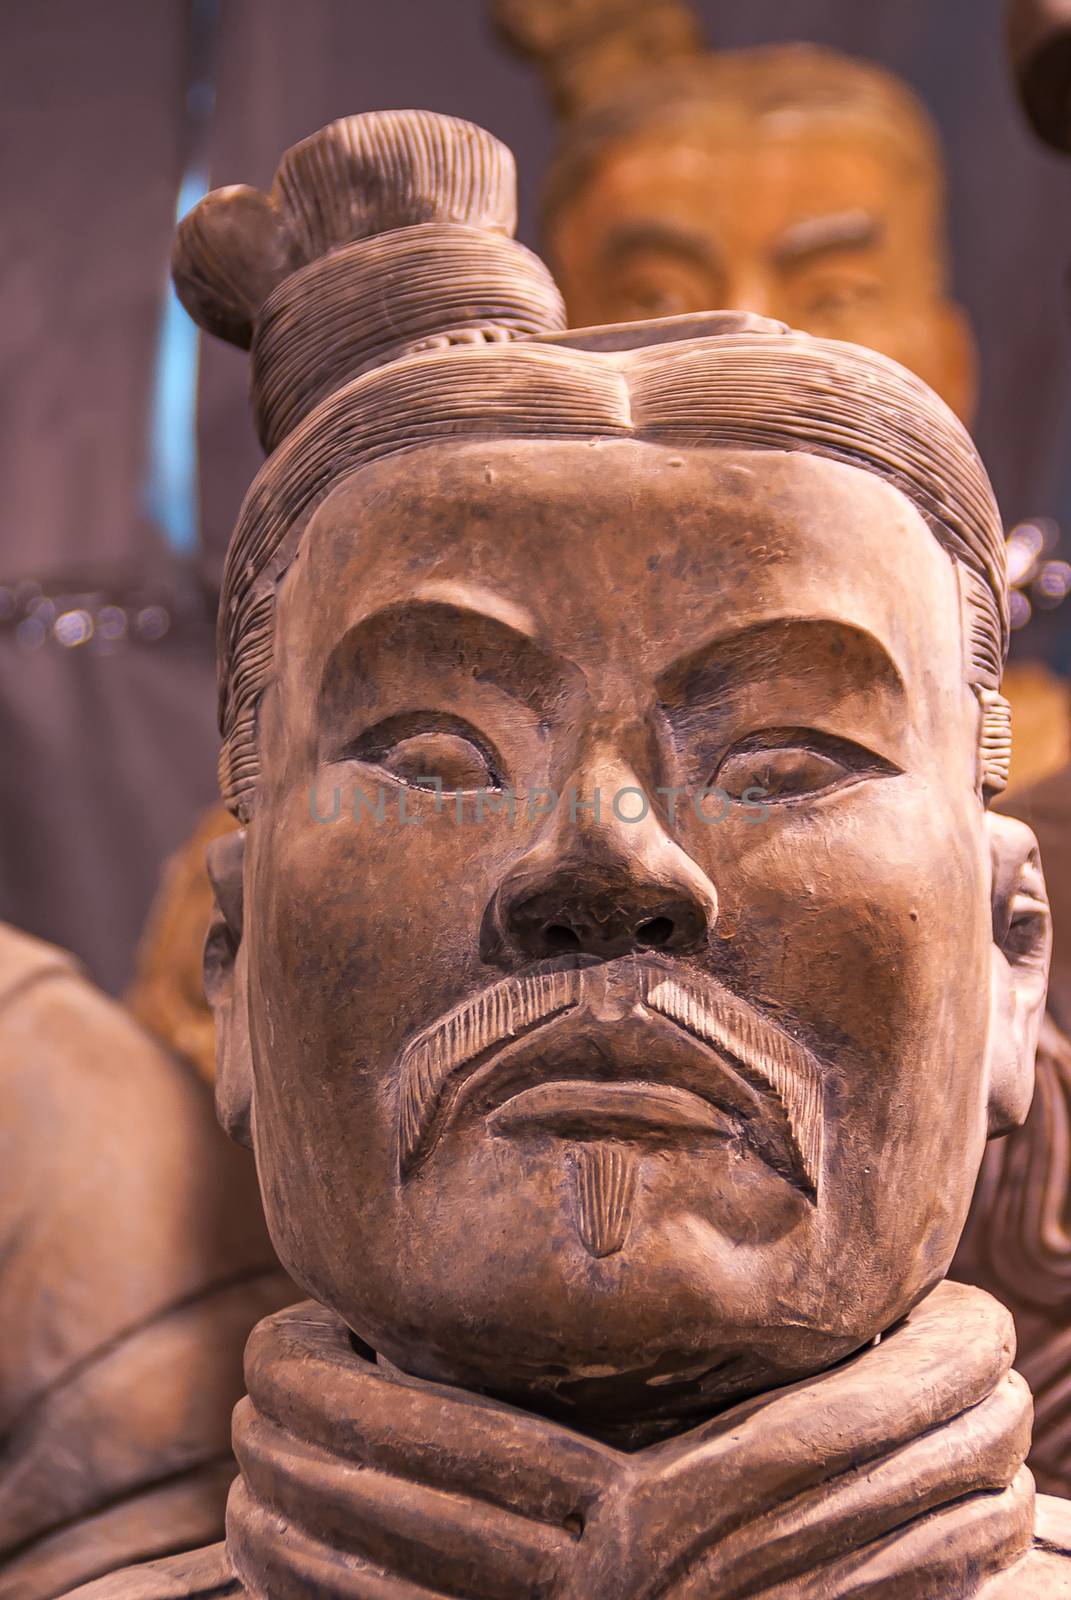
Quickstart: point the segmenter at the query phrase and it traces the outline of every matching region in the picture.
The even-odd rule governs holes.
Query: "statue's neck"
[[[251,1337],[246,1363],[251,1395],[236,1412],[235,1447],[242,1473],[228,1511],[228,1552],[240,1577],[257,1592],[354,1593],[353,1574],[366,1571],[384,1594],[413,1593],[412,1585],[455,1595],[539,1594],[617,1600],[653,1592],[750,1593],[809,1578],[837,1556],[824,1596],[846,1595],[877,1551],[896,1574],[901,1600],[936,1592],[972,1595],[985,1576],[1013,1565],[1032,1540],[1033,1494],[1029,1474],[1019,1471],[1028,1438],[1029,1399],[1009,1372],[1011,1341],[1007,1314],[980,1291],[944,1284],[882,1344],[817,1377],[745,1402],[672,1439],[627,1453],[538,1415],[445,1385],[421,1382],[357,1355],[341,1321],[311,1302],[266,1320]]]

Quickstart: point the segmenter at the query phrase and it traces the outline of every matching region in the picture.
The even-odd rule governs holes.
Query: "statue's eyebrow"
[[[674,255],[709,272],[721,272],[722,263],[717,249],[703,234],[650,217],[621,223],[611,229],[607,235],[600,253],[604,267],[613,265],[630,255],[646,251],[660,252]]]
[[[321,679],[321,701],[340,688],[347,698],[362,697],[361,685],[370,692],[399,683],[406,664],[439,674],[460,668],[493,684],[540,715],[562,695],[583,682],[579,668],[534,636],[535,625],[522,606],[495,596],[491,603],[467,586],[440,583],[425,586],[406,598],[381,606],[355,621],[336,642],[325,663]]]
[[[881,236],[881,225],[873,215],[857,208],[808,218],[786,228],[774,242],[771,254],[775,264],[781,267],[793,267],[824,253],[847,249],[862,249],[876,244]]]
[[[536,639],[539,627],[529,610],[515,600],[485,586],[467,580],[429,579],[414,591],[413,600],[455,606],[458,610],[486,617],[497,621],[530,639]]]
[[[808,671],[822,676],[827,683],[834,674],[854,687],[890,691],[897,700],[906,696],[904,677],[888,648],[871,631],[838,617],[795,617],[773,616],[717,635],[672,662],[656,679],[658,697],[667,707],[691,705],[717,699],[742,683]]]

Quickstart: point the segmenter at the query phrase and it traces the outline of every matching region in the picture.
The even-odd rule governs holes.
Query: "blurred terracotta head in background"
[[[949,297],[943,157],[935,130],[922,104],[899,79],[868,63],[802,43],[714,54],[703,47],[695,17],[679,0],[494,0],[495,16],[506,39],[539,62],[563,125],[544,195],[544,247],[575,326],[720,308],[747,309],[819,335],[859,343],[891,356],[919,374],[968,423],[975,403],[975,350],[965,314]]]

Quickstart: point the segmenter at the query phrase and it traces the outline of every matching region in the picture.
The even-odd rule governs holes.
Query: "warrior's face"
[[[906,156],[896,127],[805,111],[764,118],[746,115],[712,85],[709,108],[691,101],[669,108],[602,148],[582,183],[548,216],[547,247],[574,326],[730,307],[758,312],[818,335],[853,342],[886,353],[923,377],[962,417],[970,419],[975,395],[973,342],[964,315],[946,296],[940,175]]]
[[[669,449],[643,442],[501,442],[426,446],[343,480],[315,513],[278,595],[274,679],[259,708],[259,790],[247,847],[243,946],[236,999],[252,1034],[254,1140],[270,1225],[285,1266],[371,1345],[407,1370],[564,1408],[578,1417],[670,1417],[825,1366],[881,1332],[944,1274],[963,1222],[988,1125],[994,952],[989,827],[977,794],[979,707],[966,679],[957,568],[902,493],[860,469],[797,452]]]

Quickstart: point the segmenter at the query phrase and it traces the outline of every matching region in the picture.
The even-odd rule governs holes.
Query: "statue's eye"
[[[714,779],[715,785],[732,799],[753,803],[777,803],[820,794],[859,777],[897,770],[887,762],[848,742],[815,735],[814,740],[779,743],[766,742],[730,751],[723,760]]]
[[[700,310],[712,304],[722,304],[705,271],[663,253],[644,250],[636,253],[603,285],[605,301],[617,321],[667,316]]]
[[[376,767],[405,785],[442,793],[503,788],[502,766],[492,745],[463,718],[430,710],[395,715],[373,726],[344,748],[338,759],[354,759]]]
[[[392,776],[412,787],[449,792],[499,788],[500,783],[489,758],[475,742],[461,734],[439,730],[416,733],[401,739],[379,757],[377,764]]]
[[[804,319],[836,319],[871,310],[879,304],[882,298],[882,287],[880,283],[864,280],[845,279],[815,286],[801,301],[801,314]]]

